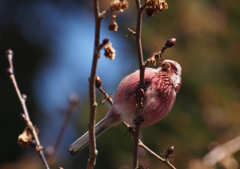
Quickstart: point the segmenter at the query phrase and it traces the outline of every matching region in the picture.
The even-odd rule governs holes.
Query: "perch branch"
[[[138,118],[134,121],[136,121],[135,124],[135,132],[133,134],[133,169],[137,169],[139,166],[139,147],[138,145],[140,133],[140,129],[142,122],[143,122],[141,118]]]
[[[142,13],[147,4],[145,3],[142,7],[140,0],[136,0],[137,14],[137,23],[135,36],[137,48],[138,55],[138,59],[140,72],[140,80],[139,84],[142,85],[144,82],[144,73],[145,69],[143,59],[142,47],[141,38],[142,20]],[[138,152],[138,142],[140,133],[140,129],[142,121],[142,119],[141,117],[137,117],[139,118],[135,119],[136,123],[135,124],[136,130],[133,135],[133,169],[138,168],[139,163],[138,160],[139,153]],[[136,105],[141,105],[143,106],[138,108],[142,108],[144,106],[141,102]],[[143,100],[140,98],[138,98],[138,100]],[[141,95],[140,97],[142,97]]]

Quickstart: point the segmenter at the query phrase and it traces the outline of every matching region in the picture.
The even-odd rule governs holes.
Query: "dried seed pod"
[[[111,4],[111,8],[112,8],[114,12],[124,12],[128,7],[128,1],[126,0],[114,0]]]
[[[168,9],[168,5],[166,1],[164,0],[145,0],[146,1],[144,2],[148,4],[145,9],[145,14],[149,17],[154,16],[155,12],[156,14],[160,11],[162,11]]]
[[[112,31],[117,31],[118,29],[118,23],[116,21],[115,17],[113,17],[108,27],[109,30]],[[115,14],[115,16],[116,16],[116,15]]]
[[[112,47],[112,43],[108,42],[110,43],[108,43],[105,45],[104,46],[105,53],[104,54],[106,57],[112,60],[116,59],[115,58],[115,52],[116,52],[114,48]]]
[[[155,11],[156,10],[151,7],[146,7],[145,10],[145,15],[149,17],[154,16],[155,12]]]
[[[32,140],[33,142],[32,137],[32,136],[30,132],[25,129],[22,134],[21,133],[18,137],[18,142],[17,142],[20,146],[25,147],[30,147],[32,144]]]

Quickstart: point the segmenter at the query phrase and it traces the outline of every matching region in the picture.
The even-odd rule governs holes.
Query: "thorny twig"
[[[49,169],[49,167],[44,155],[43,151],[43,147],[41,145],[38,137],[38,133],[36,128],[33,124],[30,119],[26,105],[26,95],[22,95],[17,84],[14,73],[13,63],[12,58],[13,60],[13,51],[9,49],[6,51],[6,55],[8,59],[10,67],[7,70],[7,72],[10,78],[11,79],[18,96],[22,106],[23,107],[24,115],[22,115],[22,118],[26,121],[28,128],[32,133],[34,140],[35,144],[34,147],[37,154],[38,154],[45,166],[45,168]]]

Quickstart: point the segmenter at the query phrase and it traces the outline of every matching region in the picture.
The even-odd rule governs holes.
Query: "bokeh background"
[[[0,169],[7,169],[40,169],[44,168],[38,156],[31,157],[34,152],[33,149],[20,147],[17,143],[18,136],[25,129],[25,122],[20,119],[20,115],[23,111],[12,84],[5,72],[8,67],[8,63],[4,53],[9,48],[15,52],[14,58],[15,74],[21,91],[28,96],[27,105],[31,119],[38,127],[40,140],[46,151],[54,145],[65,116],[64,113],[68,106],[70,94],[75,93],[79,96],[79,103],[73,114],[57,153],[54,168],[62,167],[66,169],[75,168],[86,168],[89,153],[87,148],[72,158],[67,151],[68,146],[87,130],[89,107],[88,86],[93,52],[94,22],[92,2],[71,0],[67,1],[43,0],[28,1],[0,0],[0,73],[1,109],[0,128],[1,132],[0,147]],[[178,1],[168,0],[169,9],[159,13],[153,17],[143,16],[142,43],[145,60],[154,52],[159,51],[168,39],[174,36],[177,40],[176,45],[164,53],[163,58],[178,61],[182,67],[182,86],[174,106],[170,114],[158,123],[142,129],[142,141],[159,155],[171,146],[175,147],[173,164],[178,168],[192,168],[195,160],[203,157],[208,151],[209,145],[221,144],[238,136],[240,132],[240,16],[240,0],[184,0]],[[114,96],[117,86],[123,77],[138,69],[137,55],[135,42],[133,37],[124,38],[128,33],[127,28],[133,28],[136,24],[136,10],[134,2],[130,0],[127,12],[117,14],[117,20],[119,27],[118,32],[109,32],[108,27],[110,17],[103,19],[101,27],[101,39],[109,37],[116,51],[116,59],[112,61],[107,59],[102,54],[99,62],[97,72],[103,82],[103,88]],[[132,141],[129,135],[123,136],[126,132],[122,124],[109,130],[97,139],[98,154],[96,168],[120,169],[128,169],[132,164]],[[152,169],[169,168],[142,149],[140,150],[141,154],[140,160],[143,165],[147,165]],[[104,117],[110,106],[107,102],[97,107],[97,121]],[[111,1],[100,1],[101,10],[106,9]],[[236,152],[234,164],[237,168],[240,161],[240,154]],[[98,103],[103,99],[103,95],[97,90],[97,97]]]

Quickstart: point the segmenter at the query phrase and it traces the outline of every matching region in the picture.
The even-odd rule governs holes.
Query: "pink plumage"
[[[146,68],[145,70],[144,87],[143,85],[145,100],[144,107],[139,109],[136,105],[139,102],[136,95],[138,90],[137,88],[139,84],[139,70],[125,77],[120,83],[116,92],[115,97],[113,104],[111,108],[106,115],[100,122],[96,124],[95,129],[96,136],[98,136],[112,126],[116,126],[118,124],[122,122],[126,122],[132,126],[133,126],[133,120],[141,116],[143,119],[142,127],[147,126],[153,124],[157,122],[167,115],[170,111],[175,101],[177,92],[179,91],[181,84],[181,66],[175,61],[169,60],[165,60],[162,64],[158,69]],[[67,150],[73,155],[82,150],[86,146],[88,145],[89,139],[88,132],[87,132],[70,146]]]

